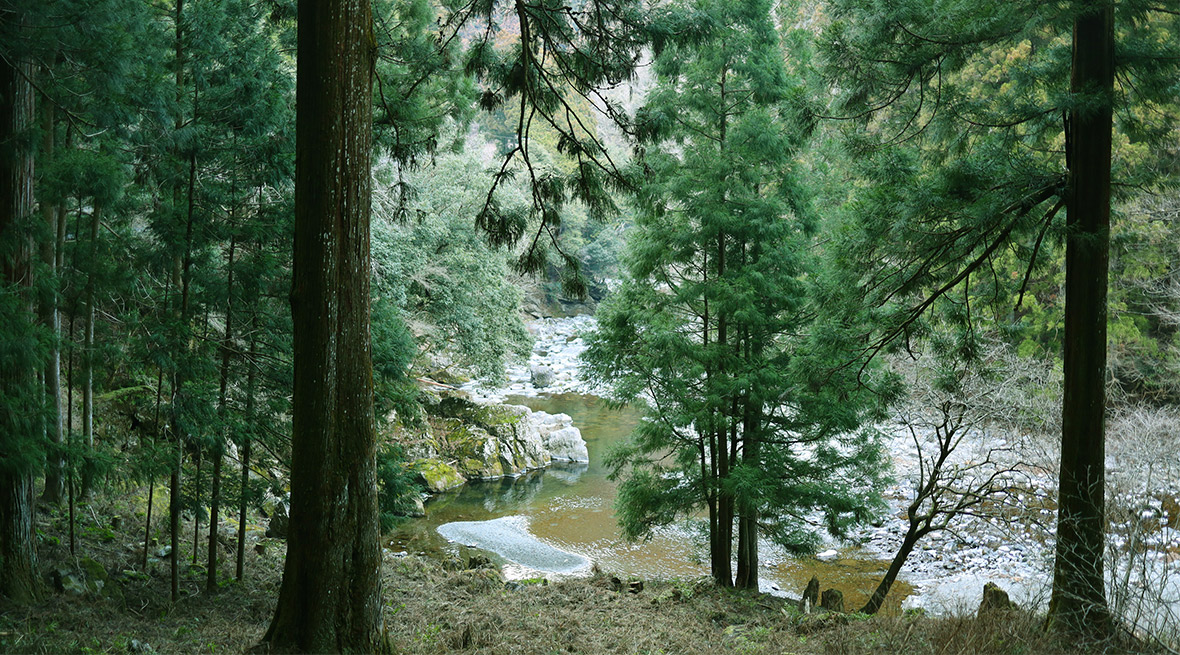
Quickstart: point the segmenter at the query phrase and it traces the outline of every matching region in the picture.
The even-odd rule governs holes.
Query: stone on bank
[[[425,429],[402,431],[394,438],[405,443],[411,462],[411,469],[429,493],[439,493],[459,486],[470,480],[491,480],[516,476],[547,467],[554,461],[589,462],[586,443],[568,415],[533,411],[521,405],[476,403],[458,393],[449,394],[426,406],[428,416]]]

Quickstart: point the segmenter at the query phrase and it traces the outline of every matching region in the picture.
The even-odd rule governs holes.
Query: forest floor
[[[871,653],[1031,655],[1061,653],[1128,652],[1125,646],[1100,645],[1085,649],[1044,634],[1037,616],[1017,610],[990,615],[931,618],[920,612],[876,618],[842,614],[800,614],[788,599],[718,589],[705,580],[644,581],[642,590],[632,593],[631,579],[617,580],[609,572],[552,583],[540,580],[504,583],[496,569],[480,568],[478,558],[465,562],[401,556],[386,552],[383,590],[387,631],[399,653],[512,653],[546,655],[558,653],[736,653],[866,655]],[[198,653],[243,652],[260,641],[273,611],[281,578],[285,544],[265,537],[259,526],[250,526],[243,581],[233,581],[233,541],[223,543],[221,584],[215,594],[204,593],[205,568],[191,564],[192,524],[186,521],[180,601],[170,602],[168,556],[159,557],[166,528],[166,502],[157,494],[148,565],[143,567],[143,533],[147,495],[141,489],[103,496],[77,507],[75,555],[69,553],[68,513],[57,509],[38,512],[39,564],[46,577],[45,599],[29,607],[0,606],[0,653]],[[199,559],[203,559],[207,542],[201,542]]]

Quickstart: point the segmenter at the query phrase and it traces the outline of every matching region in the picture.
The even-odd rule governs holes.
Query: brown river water
[[[612,407],[598,397],[575,394],[558,394],[533,397],[508,397],[507,403],[526,405],[535,411],[569,414],[587,442],[590,464],[561,464],[514,479],[470,483],[454,491],[438,495],[426,503],[426,518],[411,520],[390,535],[389,549],[445,556],[462,548],[439,534],[438,527],[456,522],[485,521],[514,517],[513,524],[527,526],[527,533],[551,547],[594,561],[601,570],[626,578],[692,579],[709,574],[707,562],[702,561],[705,537],[686,526],[663,528],[647,541],[629,542],[622,538],[613,513],[617,483],[610,481],[602,459],[611,446],[627,437],[641,418],[639,409]],[[832,587],[842,590],[848,610],[861,607],[888,567],[888,561],[873,558],[855,549],[842,549],[837,559],[825,562],[812,557],[793,558],[771,552],[763,554],[763,591],[797,597],[813,575],[819,577],[823,589]],[[912,588],[900,579],[893,585],[885,611],[896,612]],[[522,578],[541,575],[545,572],[525,568],[496,555],[508,577]]]

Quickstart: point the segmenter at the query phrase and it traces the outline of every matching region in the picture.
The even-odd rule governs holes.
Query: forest
[[[0,0],[0,650],[5,652],[504,653],[1175,653],[1180,650],[1180,5],[1164,0]]]

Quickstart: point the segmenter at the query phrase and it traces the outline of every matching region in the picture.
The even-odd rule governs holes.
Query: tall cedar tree
[[[845,141],[863,183],[849,186],[849,223],[828,246],[838,267],[826,296],[827,307],[845,307],[844,325],[872,326],[876,333],[858,336],[866,357],[923,333],[932,310],[963,329],[959,355],[973,357],[972,331],[981,314],[971,303],[972,286],[993,285],[997,297],[1018,298],[1056,240],[1066,241],[1066,392],[1064,401],[1056,572],[1050,621],[1072,631],[1104,636],[1110,627],[1103,590],[1104,398],[1106,273],[1112,163],[1119,164],[1124,188],[1151,181],[1152,170],[1111,149],[1112,127],[1143,144],[1159,143],[1171,128],[1178,50],[1174,14],[1150,3],[1073,2],[1057,5],[1029,2],[948,3],[918,0],[883,6],[840,0],[832,5],[831,22],[820,40],[836,98],[835,113],[848,121]],[[1003,288],[996,263],[1009,250],[1024,263],[1011,288]],[[1112,125],[1112,104],[1123,108],[1118,125]],[[1013,320],[1020,320],[1019,307],[1008,309]]]
[[[586,354],[592,377],[611,386],[619,399],[646,398],[650,413],[627,447],[611,456],[616,475],[626,475],[619,492],[620,513],[625,533],[634,536],[707,507],[711,574],[719,585],[758,589],[758,538],[760,529],[785,547],[802,552],[818,544],[817,534],[799,517],[818,510],[835,533],[868,516],[874,494],[879,466],[874,439],[854,432],[861,415],[854,397],[831,401],[847,389],[834,380],[825,388],[808,389],[796,355],[811,314],[805,282],[813,222],[806,193],[793,161],[808,130],[803,107],[797,106],[799,84],[787,77],[771,15],[770,1],[695,0],[678,8],[708,28],[691,42],[670,44],[655,60],[659,82],[635,122],[643,142],[637,164],[643,168],[639,217],[630,237],[630,266],[624,285],[599,311],[599,327]],[[736,526],[736,573],[731,567]]]
[[[34,69],[32,61],[11,50],[0,61],[0,310],[2,333],[0,348],[0,552],[0,596],[16,602],[34,601],[41,593],[35,565],[34,518],[34,477],[41,462],[38,411],[41,404],[40,391],[36,386],[36,371],[39,366],[33,288],[33,252],[34,172],[33,129],[35,124]],[[8,45],[23,40],[26,16],[10,8],[0,9],[0,35]]]
[[[372,85],[376,51],[369,0],[301,0],[298,7],[298,42],[294,280],[291,298],[294,324],[295,364],[291,490],[291,528],[282,584],[274,618],[262,641],[276,652],[377,652],[384,649],[380,586],[380,561],[376,476],[376,443],[370,339],[370,236]]]
[[[129,340],[111,338],[111,331],[126,337],[134,320],[132,282],[144,280],[141,264],[128,265],[126,254],[138,240],[132,221],[142,207],[131,207],[149,185],[131,186],[131,172],[144,155],[136,136],[152,130],[153,117],[141,108],[158,106],[160,56],[164,45],[156,14],[150,7],[134,0],[103,0],[83,3],[76,0],[47,0],[35,4],[38,17],[29,52],[39,63],[37,86],[40,99],[40,149],[37,155],[37,198],[45,226],[41,244],[41,305],[48,346],[45,370],[47,457],[44,500],[55,503],[65,497],[67,454],[72,474],[78,467],[89,482],[102,473],[128,474],[126,468],[115,471],[99,463],[115,458],[110,439],[97,459],[91,447],[67,448],[65,418],[79,415],[65,404],[65,383],[74,362],[79,370],[73,377],[83,399],[79,424],[90,438],[118,431],[118,423],[95,423],[93,413],[107,385],[124,385],[123,377],[110,375],[126,360],[110,365]],[[78,343],[71,342],[61,328],[73,322]]]
[[[1071,91],[1077,98],[1066,127],[1068,179],[1066,194],[1067,221],[1065,307],[1064,381],[1056,553],[1048,621],[1070,630],[1109,634],[1112,626],[1105,596],[1104,562],[1105,530],[1105,394],[1107,351],[1107,305],[1111,201],[1111,165],[1115,50],[1113,6],[1092,2],[1076,17],[1073,32]]]

